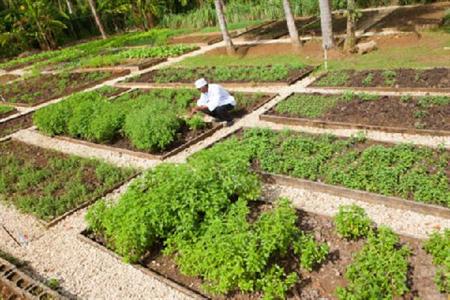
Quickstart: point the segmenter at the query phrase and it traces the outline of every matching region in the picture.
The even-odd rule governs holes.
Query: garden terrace
[[[22,80],[0,86],[1,89],[0,94],[6,102],[19,106],[33,106],[61,97],[68,95],[74,92],[88,88],[107,80],[119,77],[127,74],[129,72],[87,72],[81,73],[75,72],[75,73],[41,74],[29,77]]]
[[[286,65],[268,65],[264,66],[231,66],[204,68],[170,68],[155,70],[143,74],[136,78],[131,78],[128,82],[142,83],[173,84],[191,84],[198,78],[203,77],[211,82],[236,85],[241,84],[258,83],[273,84],[277,85],[284,84],[291,84],[306,76],[313,71],[314,67],[301,65],[292,66]]]
[[[260,117],[262,120],[291,125],[304,125],[325,128],[346,128],[369,129],[405,133],[419,133],[431,135],[450,135],[450,96],[432,96],[418,97],[406,96],[398,97],[348,93],[341,95],[301,94],[294,94],[279,103],[265,114]]]
[[[186,118],[192,104],[192,100],[198,97],[198,91],[190,89],[183,90],[157,89],[146,91],[134,91],[123,95],[111,101],[94,91],[75,95],[59,103],[41,109],[34,115],[34,123],[40,131],[51,136],[55,135],[69,137],[71,142],[89,141],[91,146],[98,147],[153,159],[163,159],[180,151],[213,133],[220,128],[220,124],[204,122],[202,117],[197,116]],[[234,112],[237,117],[241,116],[259,107],[274,97],[273,95],[236,93],[238,105]]]
[[[383,70],[371,70],[359,71],[349,70],[330,72],[319,78],[312,86],[326,88],[346,88],[350,87],[369,90],[394,90],[411,91],[415,90],[432,91],[442,91],[446,92],[450,91],[450,72],[448,68],[436,68],[432,69],[405,69]]]
[[[0,183],[0,199],[8,204],[13,205],[22,212],[31,214],[46,222],[50,222],[66,213],[95,200],[113,188],[121,184],[136,172],[131,169],[122,169],[94,160],[83,159],[75,156],[64,155],[57,152],[44,149],[13,140],[8,140],[0,143],[1,160]]]
[[[385,144],[368,141],[362,135],[346,139],[340,139],[331,135],[312,135],[286,131],[279,132],[268,129],[255,128],[238,132],[236,136],[217,145],[217,151],[227,151],[224,149],[237,149],[246,154],[257,170],[273,174],[285,175],[289,178],[296,178],[354,190],[365,191],[378,195],[391,196],[431,205],[437,208],[439,214],[448,215],[448,208],[450,204],[449,179],[450,173],[449,152],[443,148],[433,149],[403,144],[397,145]],[[416,205],[411,202],[411,207]]]
[[[419,241],[397,236],[389,229],[361,231],[361,239],[355,242],[339,237],[331,219],[291,208],[289,200],[280,199],[272,203],[259,202],[260,192],[259,179],[251,170],[247,153],[241,148],[228,145],[211,148],[196,154],[185,165],[163,164],[148,172],[141,178],[134,182],[116,203],[98,202],[89,211],[86,218],[90,228],[84,233],[83,240],[101,249],[108,248],[120,255],[128,262],[138,262],[151,270],[146,273],[158,277],[153,272],[213,299],[253,299],[260,296],[282,298],[295,295],[307,298],[332,297],[340,285],[342,293],[359,295],[362,286],[354,282],[351,269],[362,263],[365,269],[361,272],[353,271],[356,276],[365,276],[373,288],[369,290],[380,297],[419,295],[439,295],[432,283],[433,269],[431,258],[425,254]],[[372,255],[365,255],[369,247],[376,247]],[[359,258],[352,262],[355,252],[360,253]],[[342,273],[349,273],[346,280],[342,278]],[[355,223],[353,218],[343,218]],[[411,257],[407,248],[415,254]],[[364,240],[368,236],[367,247]],[[385,259],[392,256],[396,259]]]

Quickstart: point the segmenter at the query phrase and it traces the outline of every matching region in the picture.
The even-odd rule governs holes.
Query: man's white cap
[[[201,78],[195,81],[195,87],[198,89],[203,87],[207,85],[208,84],[206,80],[203,78]]]

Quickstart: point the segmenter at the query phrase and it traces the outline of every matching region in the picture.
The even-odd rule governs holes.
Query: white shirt
[[[202,93],[200,97],[197,102],[197,106],[207,106],[209,111],[214,111],[217,107],[229,104],[235,106],[236,104],[235,98],[229,94],[229,92],[217,84],[208,84],[208,92]]]

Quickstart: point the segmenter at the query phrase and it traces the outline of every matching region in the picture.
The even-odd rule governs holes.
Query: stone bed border
[[[365,202],[367,203],[402,209],[428,215],[431,215],[443,218],[450,219],[450,209],[445,207],[436,205],[423,203],[412,200],[407,200],[399,197],[389,196],[385,196],[380,194],[359,190],[352,189],[336,185],[332,185],[314,181],[302,179],[284,175],[275,174],[264,172],[255,172],[260,175],[265,183],[275,183],[284,186],[303,189],[315,192],[320,192],[335,196],[342,197]],[[211,148],[215,145],[246,129],[250,129],[253,127],[246,127],[245,126],[236,129],[210,145],[208,145],[205,149]]]
[[[101,199],[132,180],[137,177],[143,172],[137,171],[125,179],[115,184],[110,188],[101,193],[99,196],[92,197],[79,205],[61,215],[56,217],[49,221],[43,220],[37,217],[32,214],[26,214],[28,215],[36,220],[39,224],[43,225],[47,229],[49,229],[68,217],[80,210],[87,207]],[[10,136],[0,140],[0,144],[14,139]],[[19,140],[20,143],[28,144],[26,142]],[[51,151],[56,151],[44,148],[43,149]]]
[[[191,298],[199,300],[205,300],[209,298],[187,287],[176,282],[168,277],[162,275],[150,269],[145,267],[140,264],[128,264],[148,276],[153,278],[162,283]],[[89,230],[85,229],[77,234],[77,239],[86,244],[107,254],[115,259],[124,265],[123,259],[117,254],[87,237],[86,235]]]
[[[44,297],[47,297],[53,299],[67,299],[67,298],[52,290],[48,287],[34,279],[20,270],[13,264],[2,258],[0,258],[0,282],[9,289],[9,290],[13,295],[27,299],[33,300],[44,299],[48,299]],[[41,291],[38,295],[34,295],[31,291],[41,289]],[[25,285],[22,287],[18,286],[20,285]],[[1,292],[0,295],[1,298]]]

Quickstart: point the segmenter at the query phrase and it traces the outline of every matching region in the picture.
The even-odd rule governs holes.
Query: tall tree
[[[355,0],[347,0],[347,24],[346,37],[344,45],[344,51],[350,51],[354,48],[356,43],[355,26],[357,15],[355,4]]]
[[[91,9],[93,17],[94,17],[95,21],[103,39],[106,39],[107,37],[105,31],[97,13],[97,11],[95,5],[94,0],[88,0],[89,5]]]
[[[222,0],[214,0],[216,12],[221,32],[222,32],[223,39],[225,43],[228,55],[234,55],[236,51],[227,27],[227,24],[224,13],[224,5]]]
[[[291,9],[290,2],[289,0],[283,0],[283,6],[288,29],[292,44],[294,48],[298,49],[302,46],[299,36],[297,28],[295,24],[295,20]]]
[[[334,47],[334,41],[332,25],[332,17],[330,5],[329,0],[319,0],[320,15],[321,21],[321,28],[322,34],[323,48],[327,50],[333,47]]]

